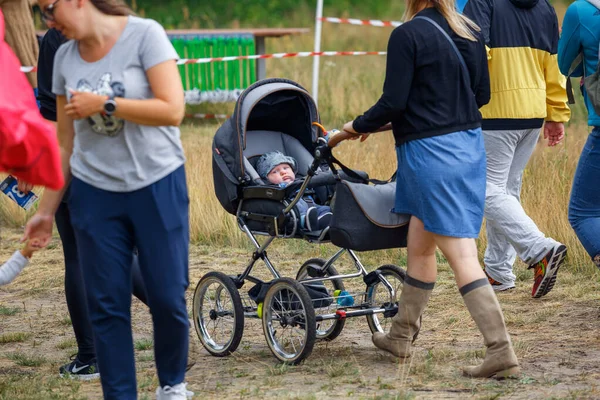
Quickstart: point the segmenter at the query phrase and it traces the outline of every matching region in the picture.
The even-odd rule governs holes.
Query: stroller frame
[[[251,215],[242,211],[243,200],[240,201],[236,215],[238,226],[246,235],[255,249],[243,272],[236,276],[229,276],[215,272],[208,273],[214,281],[216,275],[230,293],[231,302],[235,303],[232,311],[219,310],[218,305],[209,312],[211,319],[233,317],[235,326],[232,330],[232,337],[228,338],[224,345],[217,346],[205,327],[197,296],[206,287],[201,280],[198,284],[194,296],[194,320],[197,332],[204,347],[214,356],[225,356],[236,350],[242,336],[244,318],[261,318],[268,345],[277,359],[285,363],[298,364],[311,353],[316,339],[332,340],[339,335],[347,318],[366,316],[371,332],[383,332],[387,330],[376,315],[383,314],[383,320],[389,321],[398,311],[397,301],[399,288],[393,285],[390,280],[402,284],[405,278],[405,272],[399,267],[392,265],[385,265],[369,273],[353,250],[342,247],[326,260],[321,260],[312,272],[321,276],[311,276],[306,266],[305,276],[301,276],[302,266],[295,280],[288,278],[282,278],[267,254],[267,250],[276,238],[286,238],[278,229],[281,215],[287,215],[305,194],[322,161],[329,162],[330,149],[324,139],[315,152],[315,157],[301,186],[294,198],[284,209],[279,216],[271,216],[275,230],[275,235],[260,231],[252,231],[245,220]],[[328,282],[337,282],[358,277],[362,278],[367,287],[365,292],[340,296],[327,290],[328,296],[314,300],[306,289],[306,285]],[[304,331],[304,336],[297,347],[285,348],[289,343],[275,337],[280,325],[284,328],[292,326]],[[260,285],[269,286],[263,298],[255,301],[255,305],[238,293],[247,281]],[[356,269],[356,273],[338,274],[332,265],[345,254],[349,255]],[[273,281],[265,282],[251,275],[258,260],[262,260],[273,277]],[[303,233],[303,238],[311,242],[322,243],[327,241],[327,228],[315,234]],[[278,315],[279,308],[283,308],[283,299],[290,299],[287,304],[292,311],[303,310],[303,314],[284,318]],[[380,284],[387,293],[386,301],[375,304],[372,292]],[[335,312],[330,312],[329,304],[336,303],[339,297],[353,297],[352,304],[336,306]],[[329,302],[325,313],[315,314],[315,309],[323,309],[312,304],[319,302]],[[333,321],[331,328],[319,331],[318,326],[325,321]],[[330,167],[336,181],[342,179],[331,162]],[[256,235],[267,235],[266,240],[261,244]],[[264,312],[264,302],[273,311],[269,313]],[[279,325],[271,323],[273,318],[278,319]],[[356,298],[363,298],[355,306],[354,302]],[[279,307],[275,304],[277,296],[279,295]]]
[[[341,333],[347,318],[365,316],[371,332],[386,332],[391,319],[398,311],[397,300],[406,276],[403,269],[394,265],[382,265],[369,273],[350,244],[344,245],[326,260],[318,258],[309,259],[301,265],[294,279],[281,276],[266,252],[276,238],[297,238],[313,243],[330,242],[329,228],[314,232],[307,232],[299,228],[301,217],[294,208],[304,196],[314,192],[324,205],[330,199],[330,187],[344,180],[365,183],[367,178],[340,165],[340,174],[334,166],[337,161],[331,152],[340,134],[326,141],[327,132],[321,125],[316,105],[306,90],[296,83],[285,79],[274,78],[257,82],[244,91],[238,100],[232,117],[225,121],[217,131],[213,140],[213,174],[215,193],[224,210],[235,216],[237,224],[254,246],[254,251],[241,274],[230,276],[218,271],[210,271],[203,276],[196,286],[193,299],[193,320],[199,338],[206,350],[214,356],[223,357],[235,351],[241,342],[245,318],[261,318],[265,339],[273,355],[281,362],[297,365],[309,356],[317,339],[331,341]],[[303,181],[296,181],[283,188],[265,183],[258,174],[251,162],[253,158],[274,150],[286,152],[297,161],[298,175],[304,177]],[[258,259],[264,262],[273,279],[265,282],[252,275]],[[352,262],[356,271],[339,274],[333,265],[346,254]],[[343,281],[360,277],[367,288],[353,293],[347,292]],[[247,281],[255,285],[247,293],[239,294]],[[257,240],[259,235],[268,237],[261,243]],[[248,134],[255,139],[247,142]],[[333,217],[337,215],[334,206]]]
[[[261,259],[275,279],[281,278],[281,276],[273,265],[268,256],[266,250],[274,240],[275,236],[271,236],[261,245],[245,223],[238,219],[241,228],[256,248],[251,260],[242,274],[232,279],[237,287],[241,288],[245,280],[255,283],[266,283],[261,280],[250,275],[256,262]],[[368,276],[369,274],[354,251],[350,249],[341,248],[326,261],[322,268],[326,270],[346,252],[352,260],[358,272],[347,274],[341,274],[323,277],[304,279],[298,282],[304,283],[308,283],[329,281],[337,279],[348,279]],[[364,316],[379,313],[390,313],[394,315],[397,313],[397,305],[393,304],[388,307],[374,308],[363,308],[353,311],[347,311],[343,314],[336,314],[318,315],[314,317],[316,321]],[[396,297],[395,290],[389,282],[380,272],[377,277],[388,290],[392,298]],[[258,317],[256,312],[245,312],[245,317]]]

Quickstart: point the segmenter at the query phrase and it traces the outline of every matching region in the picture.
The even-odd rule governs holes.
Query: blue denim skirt
[[[428,138],[410,141],[401,145],[396,148],[398,163],[396,198],[393,212],[412,215],[423,221],[425,230],[439,235],[463,238],[477,238],[483,221],[486,185],[486,159],[484,143],[481,129],[477,128]]]

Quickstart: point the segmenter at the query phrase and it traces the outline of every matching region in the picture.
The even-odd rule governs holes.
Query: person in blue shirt
[[[587,94],[584,86],[582,86],[583,95],[588,114],[588,125],[593,128],[584,147],[575,173],[569,206],[569,221],[580,241],[592,259],[596,266],[600,268],[600,210],[600,188],[597,184],[600,167],[600,118]],[[583,57],[581,62],[577,66],[571,76],[590,76],[597,70],[600,39],[600,7],[593,5],[597,1],[577,0],[568,7],[563,21],[562,32],[558,45],[558,61],[560,70],[564,75],[568,75],[572,65],[581,53]]]

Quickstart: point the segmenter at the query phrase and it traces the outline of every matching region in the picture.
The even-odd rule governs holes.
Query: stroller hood
[[[233,184],[242,184],[246,180],[245,173],[243,152],[246,147],[246,138],[247,132],[260,130],[282,132],[295,138],[312,153],[320,130],[311,123],[320,121],[316,105],[308,92],[300,85],[290,80],[276,78],[263,80],[253,84],[242,93],[237,102],[233,114],[216,132],[213,143],[213,158],[222,170],[226,167],[227,171],[222,171]]]

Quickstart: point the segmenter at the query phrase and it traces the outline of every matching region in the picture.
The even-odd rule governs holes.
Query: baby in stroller
[[[271,183],[283,188],[295,181],[295,175],[297,171],[297,162],[293,157],[289,157],[278,151],[272,151],[262,155],[256,164],[257,172],[261,178],[268,180]],[[329,226],[332,215],[331,208],[327,206],[315,204],[314,199],[310,196],[305,196],[305,198],[300,199],[296,205],[300,219],[300,228],[308,232],[322,230]],[[297,194],[294,193],[290,200]]]

